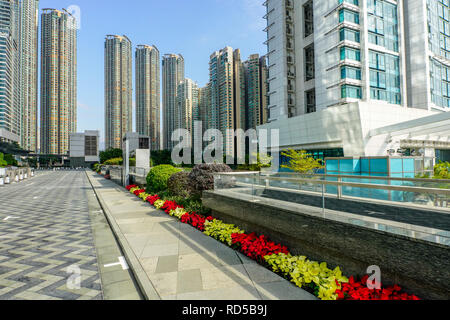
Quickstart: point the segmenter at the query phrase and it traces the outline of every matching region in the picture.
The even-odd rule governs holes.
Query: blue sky
[[[40,0],[40,9],[47,8],[62,9],[76,4],[81,10],[81,28],[78,33],[78,131],[101,129],[103,142],[104,119],[104,39],[107,34],[127,35],[131,39],[134,48],[139,44],[157,45],[162,55],[166,53],[181,53],[185,59],[186,77],[193,79],[201,86],[207,84],[209,76],[208,65],[210,54],[228,45],[234,48],[240,48],[243,60],[253,53],[266,54],[266,46],[262,44],[266,39],[266,34],[262,31],[265,27],[263,0],[85,0]],[[133,110],[133,124],[135,115]]]

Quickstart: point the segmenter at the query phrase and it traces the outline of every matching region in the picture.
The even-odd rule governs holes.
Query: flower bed
[[[293,283],[297,286],[310,292],[322,300],[419,300],[417,296],[401,292],[401,288],[397,286],[383,288],[379,290],[375,289],[369,289],[367,285],[368,276],[363,277],[360,281],[355,281],[354,277],[346,278],[338,266],[333,270],[329,269],[325,262],[310,261],[304,256],[293,256],[285,246],[272,242],[265,235],[258,236],[254,233],[248,234],[234,225],[225,223],[211,216],[205,217],[194,212],[188,212],[174,201],[168,201],[161,199],[159,195],[150,195],[136,185],[132,185],[125,187],[129,192],[138,196],[158,209],[162,210],[167,214],[177,218],[183,223],[190,225],[207,235],[237,250]]]

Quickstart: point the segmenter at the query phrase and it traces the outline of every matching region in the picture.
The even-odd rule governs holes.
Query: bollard
[[[4,186],[4,180],[3,176],[0,176],[0,186]]]
[[[16,173],[14,181],[17,183],[19,182],[19,177]]]
[[[10,178],[11,177],[7,176],[5,178],[5,184],[10,184]]]

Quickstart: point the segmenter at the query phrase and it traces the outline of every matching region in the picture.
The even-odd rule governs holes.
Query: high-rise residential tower
[[[41,46],[41,148],[41,153],[48,154],[66,154],[69,149],[69,135],[76,132],[77,124],[76,114],[77,106],[77,23],[75,18],[65,10],[45,9],[42,15]]]
[[[105,42],[105,148],[122,148],[122,139],[126,133],[132,131],[132,44],[128,37],[115,35],[107,35]]]
[[[424,167],[432,167],[436,158],[445,161],[450,145],[447,130],[450,117],[450,15],[449,1],[437,0],[266,0],[268,62],[268,88],[269,110],[268,123],[258,128],[278,130],[280,139],[275,144],[274,149],[290,148],[307,150],[316,157],[398,156],[416,154],[424,156]]]
[[[21,125],[21,113],[19,101],[19,82],[20,78],[19,59],[19,19],[20,15],[19,10],[19,0],[0,0],[0,93],[0,141],[15,142],[20,143]]]
[[[194,108],[193,115],[193,121],[202,121],[202,134],[211,127],[211,91],[211,87],[209,83],[205,87],[199,88],[198,103],[197,108]]]
[[[248,60],[243,63],[245,78],[244,82],[245,84],[245,112],[246,110],[245,119],[245,129],[256,129],[256,127],[267,122],[267,65],[264,57],[260,57],[257,53],[250,56]]]
[[[186,78],[185,80],[179,83],[177,91],[177,104],[175,114],[175,129],[187,129],[193,135],[193,119],[194,121],[193,113],[198,109],[199,95],[199,91],[198,86],[195,82],[190,79]]]
[[[185,79],[185,74],[184,59],[181,55],[173,54],[167,54],[163,56],[162,67],[162,79],[163,83],[162,85],[163,95],[162,99],[163,107],[163,116],[164,128],[163,141],[164,149],[169,150],[173,149],[174,143],[171,141],[172,133],[175,129],[175,113],[177,101],[177,94],[178,84]]]
[[[38,93],[38,20],[39,0],[21,0],[20,5],[20,37],[19,42],[20,62],[20,94],[21,122],[21,145],[23,149],[36,152],[38,144],[38,111],[37,107]]]
[[[405,39],[403,17],[403,1],[373,0],[318,1],[306,0],[267,0],[266,4],[267,34],[269,77],[269,122],[323,110],[329,107],[352,102],[363,101],[401,106],[407,106]]]
[[[435,110],[450,111],[450,3],[447,1],[433,0],[403,0],[405,25],[407,80],[407,91],[408,105],[417,108],[428,110]]]
[[[136,129],[139,134],[149,136],[151,140],[151,150],[160,150],[160,90],[160,53],[156,46],[139,45],[136,50]]]
[[[210,71],[211,105],[211,127],[219,130],[223,133],[224,154],[234,156],[235,150],[235,141],[233,136],[226,136],[227,129],[236,129],[236,112],[240,113],[240,109],[236,110],[236,105],[235,95],[236,97],[235,70],[236,66],[234,62],[237,58],[238,52],[234,53],[232,47],[225,47],[224,49],[214,52],[210,57],[209,69]]]

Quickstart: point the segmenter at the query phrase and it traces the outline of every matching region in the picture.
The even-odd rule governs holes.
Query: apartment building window
[[[345,60],[347,59],[357,61],[361,61],[361,54],[359,49],[357,49],[346,47],[341,47],[340,50],[340,58],[341,60]]]
[[[431,98],[433,103],[438,106],[443,107],[450,108],[450,68],[433,59],[430,58],[430,69],[431,79],[430,83],[431,87]]]
[[[304,18],[304,37],[308,37],[310,35],[314,33],[314,20],[313,7],[313,3],[314,2],[310,1],[303,6]]]
[[[347,28],[343,28],[341,29],[340,30],[340,41],[342,41],[346,40],[355,42],[360,43],[360,32],[357,30],[355,30]]]
[[[306,109],[306,113],[312,113],[316,112],[316,100],[315,89],[313,89],[306,92],[305,91]]]
[[[304,49],[305,61],[305,81],[313,80],[315,77],[315,65],[314,58],[315,60],[314,48],[314,44],[312,44]]]
[[[397,52],[399,51],[398,22],[398,15],[397,11],[398,9],[397,5],[388,2],[383,0],[368,0],[368,20],[369,42],[386,48],[386,49]]]
[[[346,98],[362,99],[362,90],[360,86],[347,85],[343,85],[341,88],[341,98],[345,99]]]
[[[345,22],[349,22],[353,23],[358,24],[360,23],[359,16],[359,14],[360,13],[345,9],[340,9],[339,12],[339,22],[341,23]]]
[[[348,79],[361,80],[361,69],[359,68],[351,67],[347,66],[343,66],[342,68],[341,66],[341,79]]]

